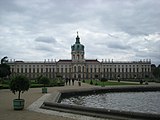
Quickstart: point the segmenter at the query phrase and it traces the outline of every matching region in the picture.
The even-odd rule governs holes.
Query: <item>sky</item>
[[[29,61],[42,61],[46,59],[57,59],[55,60],[63,59],[71,59],[71,45],[75,44],[75,39],[77,35],[77,30],[79,35],[81,44],[85,45],[85,59],[92,59],[105,60],[112,59],[115,61],[135,61],[151,59],[152,64],[160,65],[160,0],[0,0],[0,59],[7,55],[9,60],[11,59]]]

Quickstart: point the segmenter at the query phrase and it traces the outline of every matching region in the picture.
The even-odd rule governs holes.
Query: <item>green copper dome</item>
[[[78,32],[77,34],[76,41],[74,45],[71,46],[72,51],[84,51],[84,45],[80,44],[80,39],[78,35]]]

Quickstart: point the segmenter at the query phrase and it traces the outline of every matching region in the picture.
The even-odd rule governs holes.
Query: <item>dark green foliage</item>
[[[97,86],[98,84],[96,81],[95,85]]]
[[[140,84],[142,85],[144,81],[141,79],[140,80]]]
[[[18,94],[18,99],[20,99],[20,95],[21,91],[23,94],[23,92],[28,90],[30,86],[30,82],[27,77],[21,75],[17,75],[19,76],[16,76],[11,79],[10,85],[10,89],[15,95],[16,92],[20,93]]]
[[[2,78],[10,75],[11,74],[10,67],[11,66],[7,65],[8,60],[7,59],[6,61],[7,57],[5,57],[1,59],[0,70],[0,77]]]
[[[56,86],[64,86],[65,84],[65,79],[64,81],[61,75],[57,75],[56,77],[52,82],[53,85]]]
[[[1,59],[1,64],[4,64],[8,62],[7,58],[9,57],[6,56]]]
[[[90,84],[93,85],[93,81],[91,79]]]
[[[58,78],[62,78],[62,75],[59,74],[58,73],[56,77]]]
[[[36,78],[35,83],[40,83],[40,79],[44,76],[40,75],[41,76],[37,77],[37,80]]]
[[[44,88],[47,84],[48,86],[50,82],[49,78],[48,78],[44,76],[43,75],[40,79],[39,83],[44,85]]]
[[[160,66],[159,64],[157,68],[155,64],[152,64],[151,67],[152,74],[154,78],[158,80],[159,79],[160,81]]]
[[[105,82],[109,80],[106,78],[101,78],[101,82]]]
[[[153,71],[154,72],[152,72],[155,78],[160,78],[160,67],[156,67]]]
[[[109,86],[122,85],[140,85],[138,83],[128,82],[129,83],[125,82],[121,82],[109,81],[104,82],[93,80],[92,79],[93,84],[96,84],[97,82],[98,86]],[[84,82],[90,84],[90,80],[87,80]]]
[[[98,77],[98,75],[95,75],[96,80]]]

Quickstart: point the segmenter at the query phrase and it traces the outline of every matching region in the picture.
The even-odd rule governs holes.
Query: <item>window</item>
[[[88,73],[88,69],[87,67],[86,72]],[[87,75],[88,75],[88,74],[87,74]]]
[[[92,68],[90,68],[90,72],[92,73]]]
[[[81,55],[81,56],[83,60],[83,55]]]
[[[107,67],[107,71],[108,73],[108,69]]]
[[[131,73],[131,68],[129,68],[129,69]]]
[[[29,73],[31,73],[31,68],[29,68]]]
[[[78,72],[81,72],[81,66],[78,66]]]
[[[25,73],[27,73],[27,68],[25,68]]]
[[[135,68],[133,68],[133,72],[135,72]]]
[[[63,72],[63,68],[61,68],[61,72]]]
[[[48,72],[48,68],[46,68],[46,72]]]
[[[124,68],[122,68],[122,72],[124,72]]]
[[[37,73],[39,73],[39,68],[37,68]]]
[[[96,67],[94,71],[95,72],[97,72]]]
[[[35,73],[35,68],[33,68],[33,73]]]

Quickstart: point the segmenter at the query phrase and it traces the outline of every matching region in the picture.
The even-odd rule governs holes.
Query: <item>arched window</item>
[[[83,65],[83,72],[85,72],[84,67]]]
[[[82,60],[83,59],[83,55],[81,55]]]
[[[81,66],[78,66],[78,72],[81,72]]]
[[[76,66],[74,66],[74,72],[76,72]]]

